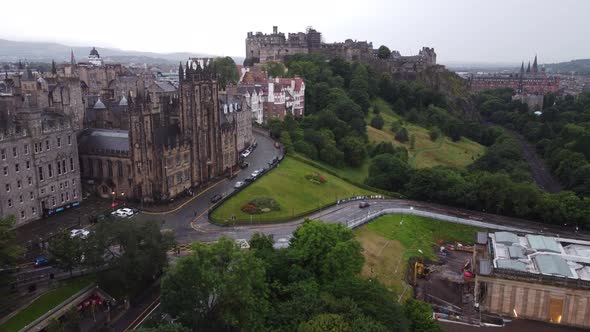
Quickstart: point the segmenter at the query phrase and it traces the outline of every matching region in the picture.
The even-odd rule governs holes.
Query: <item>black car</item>
[[[247,168],[249,165],[249,163],[248,162],[244,162],[240,164],[240,168],[243,169]]]
[[[366,208],[370,206],[370,204],[368,202],[364,201],[363,201],[359,203],[359,208]]]
[[[253,182],[255,179],[255,177],[251,176],[248,177],[243,180],[246,182]]]
[[[211,199],[211,203],[215,203],[222,199],[222,195],[218,194],[214,195]]]

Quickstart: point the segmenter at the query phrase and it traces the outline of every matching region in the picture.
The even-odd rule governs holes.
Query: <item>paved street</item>
[[[255,170],[264,167],[268,167],[268,163],[271,159],[280,155],[280,150],[274,147],[274,141],[267,136],[259,134],[255,132],[254,135],[259,145],[246,159],[250,166],[240,171],[234,179],[225,179],[221,180],[215,185],[198,194],[189,201],[185,203],[178,208],[168,213],[152,213],[146,212],[134,218],[150,220],[154,220],[162,223],[162,228],[173,230],[178,235],[194,232],[190,225],[191,221],[200,216],[206,215],[207,211],[212,204],[211,199],[214,195],[219,194],[225,196],[233,191],[235,182],[242,181],[247,177]]]

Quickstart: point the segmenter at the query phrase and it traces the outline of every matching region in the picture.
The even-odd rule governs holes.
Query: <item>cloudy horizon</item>
[[[452,0],[444,1],[430,0],[414,1],[370,0],[362,2],[343,0],[337,5],[308,0],[297,1],[297,6],[284,7],[274,2],[262,0],[257,6],[239,6],[244,2],[230,1],[219,3],[197,3],[178,0],[167,0],[164,6],[139,5],[124,1],[102,0],[99,6],[81,7],[79,2],[70,0],[56,0],[49,2],[34,0],[30,11],[22,11],[22,4],[11,2],[3,4],[4,12],[22,14],[5,16],[0,22],[0,38],[9,40],[54,42],[74,46],[92,46],[161,53],[188,52],[235,56],[244,56],[247,31],[270,33],[275,24],[281,32],[300,32],[311,26],[321,32],[326,43],[349,39],[372,41],[375,48],[383,44],[406,55],[415,54],[424,46],[434,47],[440,63],[517,63],[531,61],[537,53],[540,63],[560,62],[590,57],[590,43],[584,43],[578,38],[590,29],[590,21],[585,18],[590,9],[590,1],[576,0],[550,1],[546,0],[494,1],[470,0]]]

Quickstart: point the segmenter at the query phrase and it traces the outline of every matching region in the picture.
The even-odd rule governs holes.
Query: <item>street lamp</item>
[[[116,194],[116,192],[114,191],[111,192],[112,198],[112,202],[111,206],[114,211],[115,205],[114,205]]]
[[[120,193],[121,199],[121,201],[122,199],[125,207],[126,205],[126,204],[124,200],[125,196],[125,193],[123,192]]]

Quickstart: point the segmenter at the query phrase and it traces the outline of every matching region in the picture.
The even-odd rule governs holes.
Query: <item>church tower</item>
[[[133,180],[133,196],[141,199],[142,202],[152,202],[154,199],[154,192],[156,177],[154,148],[153,141],[153,122],[152,115],[150,111],[150,97],[143,85],[143,81],[138,87],[135,99],[129,94],[127,98],[129,110],[129,116],[130,124],[129,135]]]
[[[537,74],[538,72],[538,66],[537,59],[537,55],[535,55],[535,56],[532,69],[533,74]]]
[[[180,81],[180,126],[181,132],[189,137],[192,144],[191,151],[192,167],[191,171],[192,185],[198,187],[205,185],[212,179],[223,174],[220,117],[217,77],[212,67],[212,59],[191,59],[186,64],[182,79]],[[179,79],[181,72],[179,67]]]

